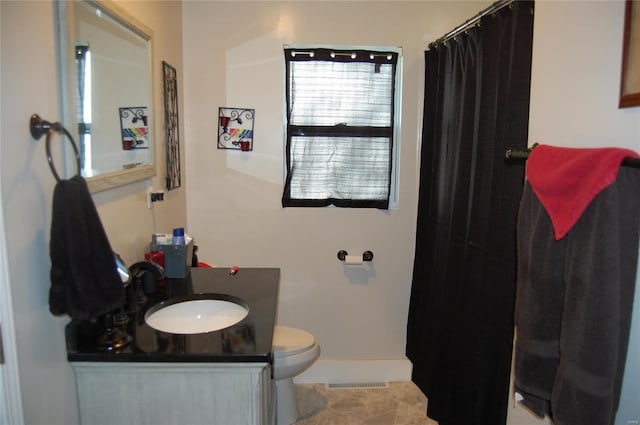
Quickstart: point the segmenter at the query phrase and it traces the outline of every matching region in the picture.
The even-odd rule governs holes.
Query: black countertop
[[[71,321],[66,328],[68,361],[111,362],[271,362],[273,333],[277,310],[280,270],[276,268],[240,268],[236,275],[230,276],[228,268],[192,268],[190,273],[183,279],[167,279],[165,285],[153,293],[147,294],[149,301],[136,312],[129,312],[129,323],[119,327],[133,338],[128,345],[116,350],[106,350],[98,348],[96,342],[104,330],[104,321],[87,322]],[[202,293],[233,295],[248,303],[249,313],[242,321],[230,327],[213,332],[197,334],[171,334],[155,330],[145,323],[144,316],[146,311],[158,303],[177,297]]]

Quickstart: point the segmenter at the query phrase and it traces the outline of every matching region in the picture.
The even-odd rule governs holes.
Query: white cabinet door
[[[267,425],[271,423],[272,401],[272,387],[269,363],[112,363],[74,362],[80,406],[81,423],[94,425],[103,424],[172,425],[176,424],[203,425]]]

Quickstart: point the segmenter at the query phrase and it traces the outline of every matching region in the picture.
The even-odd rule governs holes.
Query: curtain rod
[[[491,5],[463,23],[428,45],[430,49],[453,38],[470,27],[474,25],[485,16],[496,12],[507,6],[509,6],[516,0],[499,0]]]

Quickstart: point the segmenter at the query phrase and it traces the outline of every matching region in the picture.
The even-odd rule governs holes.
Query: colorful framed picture
[[[122,149],[126,151],[134,149],[149,149],[149,109],[145,106],[128,106],[120,109],[120,129],[122,133]]]
[[[122,150],[145,149],[149,149],[149,128],[148,124],[149,116],[147,107],[119,107],[121,130]]]
[[[255,115],[255,109],[219,107],[218,121],[218,138],[217,145],[218,149],[235,149],[243,151],[253,151],[254,113]]]

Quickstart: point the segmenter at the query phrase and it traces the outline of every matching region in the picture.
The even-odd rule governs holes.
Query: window
[[[91,159],[91,125],[92,119],[91,100],[91,52],[87,43],[76,43],[75,48],[76,82],[77,80],[76,94],[77,116],[80,150],[79,155],[82,160],[81,167],[85,176],[92,176],[93,174]]]
[[[282,202],[284,207],[313,207],[328,206],[388,209],[391,189],[395,114],[396,72],[399,54],[397,49],[390,51],[285,48],[286,80],[286,160],[287,172]]]

